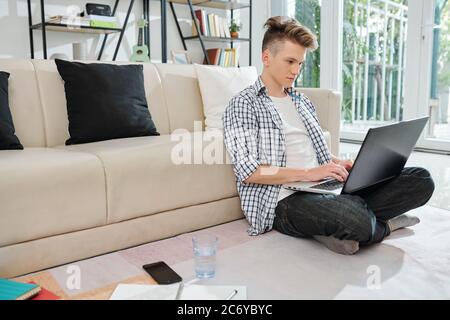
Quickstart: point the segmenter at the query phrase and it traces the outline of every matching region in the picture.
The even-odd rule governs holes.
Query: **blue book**
[[[0,300],[23,300],[28,299],[39,293],[41,289],[39,285],[35,284],[23,283],[9,280],[5,279],[0,279]]]

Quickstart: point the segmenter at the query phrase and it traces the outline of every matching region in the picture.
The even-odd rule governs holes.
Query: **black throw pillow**
[[[55,59],[58,71],[64,81],[68,115],[70,138],[66,141],[66,145],[84,143],[122,138],[144,136],[159,135],[150,114],[145,95],[143,65],[117,65],[96,63],[86,64]]]
[[[20,150],[24,149],[18,138],[15,134],[15,129],[13,123],[12,117],[9,106],[8,91],[8,85],[9,73],[0,71],[0,150],[12,150],[16,149]]]

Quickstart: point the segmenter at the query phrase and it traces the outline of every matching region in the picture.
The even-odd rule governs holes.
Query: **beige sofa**
[[[187,128],[192,136],[199,136],[202,132],[194,132],[194,121],[203,121],[202,101],[194,67],[190,65],[144,64],[145,88],[150,111],[161,136],[122,139],[70,146],[63,145],[69,134],[63,83],[52,60],[28,60],[0,59],[0,70],[10,72],[9,91],[10,105],[17,134],[25,149],[21,151],[0,151],[0,277],[12,277],[101,254],[242,218],[232,167],[228,164],[190,164],[175,165],[171,159],[171,152],[177,141],[172,141],[170,134],[177,128]],[[316,105],[321,123],[333,152],[338,154],[338,147],[340,96],[332,91],[315,89],[303,89]]]

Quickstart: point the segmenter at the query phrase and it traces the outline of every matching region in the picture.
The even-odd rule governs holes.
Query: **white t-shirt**
[[[314,147],[303,122],[299,114],[291,97],[288,95],[282,98],[274,97],[270,97],[274,103],[279,114],[282,120],[286,144],[286,168],[309,168],[318,167],[319,165]],[[278,202],[296,192],[282,187],[278,197]]]

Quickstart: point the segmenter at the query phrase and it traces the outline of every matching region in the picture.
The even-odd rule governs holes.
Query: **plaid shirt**
[[[229,103],[223,116],[224,132],[224,142],[232,161],[237,183],[237,188],[241,201],[241,207],[250,225],[248,232],[251,236],[261,234],[272,229],[277,203],[278,195],[282,186],[278,185],[244,184],[244,181],[252,175],[261,164],[276,167],[286,167],[286,147],[282,121],[274,104],[268,95],[264,84],[259,76],[255,84],[248,87],[232,98]],[[292,88],[285,88],[286,93],[290,95],[313,143],[319,164],[325,164],[332,160],[329,151],[313,105],[305,95],[299,94]],[[262,172],[262,174],[270,174],[270,172]],[[264,167],[264,171],[270,169]]]

